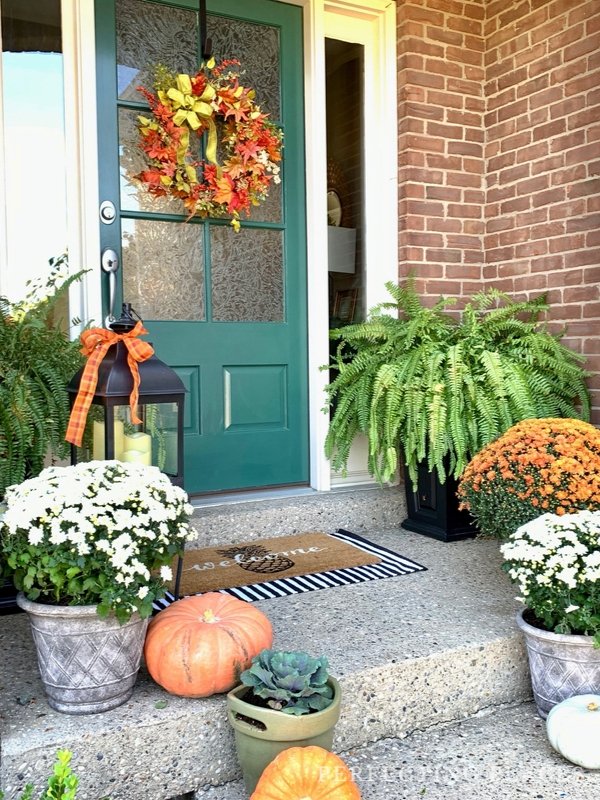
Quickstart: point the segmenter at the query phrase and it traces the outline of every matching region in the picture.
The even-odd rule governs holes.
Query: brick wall
[[[596,0],[564,0],[513,2],[498,0],[487,5],[485,25],[486,45],[486,128],[487,189],[484,279],[488,282],[511,293],[536,293],[546,290],[552,306],[549,318],[568,326],[565,343],[588,357],[588,368],[596,373],[589,382],[594,391],[595,422],[600,424],[600,3]]]
[[[594,400],[594,421],[600,424],[600,3],[596,0],[489,0],[475,3],[450,0],[398,0],[400,233],[400,275],[415,271],[423,295],[469,295],[482,285],[495,286],[515,295],[548,293],[553,324],[569,326],[564,342],[587,357]]]
[[[423,294],[437,298],[441,293],[457,295],[468,294],[481,288],[484,226],[484,138],[483,125],[484,99],[484,14],[482,2],[466,2],[455,0],[404,1],[398,0],[399,169],[400,265],[401,278],[411,271],[418,277],[418,288]]]

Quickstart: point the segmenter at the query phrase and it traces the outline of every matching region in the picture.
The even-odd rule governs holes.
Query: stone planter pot
[[[299,716],[289,715],[273,709],[258,707],[244,701],[243,697],[249,689],[246,685],[239,685],[227,694],[228,719],[234,730],[237,756],[243,773],[247,794],[252,794],[265,767],[281,752],[291,747],[316,745],[328,750],[332,749],[334,728],[339,718],[341,702],[341,689],[336,679],[331,677],[327,681],[334,691],[333,702],[322,711]]]
[[[134,614],[130,621],[121,626],[113,616],[102,620],[96,613],[96,606],[56,606],[32,602],[19,592],[16,603],[28,614],[36,648],[40,673],[49,704],[55,710],[70,714],[88,714],[106,711],[125,703],[131,696],[139,668],[148,621]]]
[[[563,700],[576,695],[600,693],[600,649],[593,648],[593,638],[589,636],[556,634],[533,626],[524,619],[527,610],[518,612],[517,623],[524,635],[527,647],[534,698],[540,716],[545,719],[552,707]]]

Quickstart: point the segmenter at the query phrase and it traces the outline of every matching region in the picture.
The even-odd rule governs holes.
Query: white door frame
[[[385,299],[384,282],[397,279],[397,156],[396,35],[396,4],[387,0],[286,0],[302,7],[304,14],[304,59],[307,213],[310,483],[313,490],[328,491],[331,486],[331,467],[323,452],[329,417],[323,412],[328,375],[319,368],[329,362],[326,180],[325,37],[362,44],[365,49],[364,104],[365,224],[366,304],[368,309]],[[72,307],[81,319],[100,324],[102,319],[98,211],[99,206],[97,164],[97,116],[95,86],[95,55],[94,0],[62,0],[63,46],[64,55],[67,151],[70,155],[67,179],[67,197],[69,220],[69,252],[72,269],[86,268],[90,270],[84,281],[73,288]]]

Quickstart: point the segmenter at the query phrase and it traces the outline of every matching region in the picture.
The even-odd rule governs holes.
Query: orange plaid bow
[[[99,366],[110,347],[120,341],[124,343],[128,351],[127,361],[133,378],[133,388],[130,395],[131,420],[133,424],[139,424],[143,421],[137,416],[137,409],[140,381],[138,363],[146,360],[152,356],[154,351],[150,344],[135,338],[148,333],[139,320],[132,330],[123,334],[118,334],[113,331],[102,328],[96,328],[85,331],[81,334],[81,352],[89,358],[83,371],[77,396],[72,409],[66,433],[65,440],[80,447],[90,405],[97,386]]]

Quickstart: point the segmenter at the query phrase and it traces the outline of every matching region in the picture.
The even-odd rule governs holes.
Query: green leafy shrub
[[[39,474],[43,467],[47,455],[64,459],[68,452],[68,446],[64,440],[69,414],[66,384],[83,363],[78,342],[71,342],[66,333],[54,319],[59,301],[64,297],[70,284],[84,273],[79,273],[63,281],[66,264],[66,256],[51,260],[51,271],[45,287],[34,287],[25,300],[12,305],[5,297],[0,297],[0,500],[7,487]],[[41,291],[44,295],[40,300],[37,294]]]
[[[581,510],[600,511],[600,430],[580,419],[527,419],[513,426],[500,437],[477,453],[462,474],[458,490],[461,508],[469,510],[482,534],[506,538],[518,528],[543,513],[571,514]]]
[[[332,415],[325,450],[335,469],[345,469],[352,441],[361,432],[369,439],[369,470],[379,481],[387,481],[396,473],[398,446],[402,451],[410,479],[416,486],[418,462],[426,461],[430,472],[435,468],[442,483],[448,472],[458,478],[471,457],[516,422],[531,417],[589,417],[590,403],[582,357],[565,347],[538,319],[548,307],[544,296],[518,303],[494,289],[476,295],[460,314],[446,311],[452,300],[440,299],[431,309],[422,304],[411,279],[403,287],[387,282],[386,286],[395,301],[377,306],[363,323],[332,330],[330,335],[339,342],[332,369],[338,372],[327,388]]]
[[[266,706],[289,714],[300,715],[322,710],[331,704],[333,697],[333,689],[327,684],[328,676],[328,663],[325,657],[314,658],[303,652],[285,652],[266,649],[253,658],[251,667],[240,674],[243,684],[250,687],[253,695],[266,701]]]
[[[57,753],[57,759],[53,769],[53,774],[49,777],[47,787],[39,797],[39,800],[75,800],[78,786],[79,780],[72,772],[70,765],[72,754],[69,750],[59,750]],[[34,800],[34,792],[35,790],[32,784],[27,784],[19,800]],[[3,800],[4,794],[0,791],[0,800]]]

